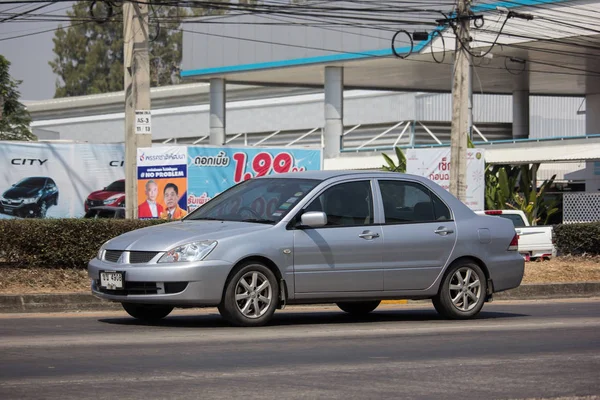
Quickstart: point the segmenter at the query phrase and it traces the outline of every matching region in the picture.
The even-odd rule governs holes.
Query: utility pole
[[[459,0],[456,19],[457,23],[456,32],[456,45],[454,71],[452,90],[452,110],[450,184],[449,191],[460,200],[466,202],[467,139],[469,127],[469,66],[470,55],[468,51],[470,44],[470,20],[469,16],[470,0]]]
[[[151,147],[152,143],[150,111],[151,110],[150,97],[149,62],[148,36],[149,32],[148,13],[148,0],[138,0],[134,2],[126,0],[123,4],[124,56],[125,119],[125,158],[126,204],[126,219],[137,219],[137,149],[141,147]]]

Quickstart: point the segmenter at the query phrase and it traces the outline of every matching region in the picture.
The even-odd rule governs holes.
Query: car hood
[[[3,197],[11,199],[28,198],[34,197],[38,195],[40,188],[22,187],[13,187],[3,192]]]
[[[223,221],[180,221],[158,225],[140,229],[126,233],[110,240],[107,244],[106,249],[111,250],[152,251],[167,251],[179,245],[201,240],[218,240],[229,237],[242,235],[268,229],[274,227],[271,225],[245,222]]]
[[[113,196],[120,195],[124,196],[125,194],[121,192],[106,191],[101,190],[90,193],[88,197],[89,200],[105,200]]]

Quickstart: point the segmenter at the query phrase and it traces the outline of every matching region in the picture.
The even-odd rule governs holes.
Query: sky
[[[59,22],[25,22],[21,21],[15,22],[0,22],[0,53],[11,62],[10,75],[15,79],[23,81],[19,88],[21,93],[21,101],[29,101],[50,99],[54,97],[56,77],[48,63],[54,58],[53,43],[54,32],[47,32],[19,38],[14,38],[15,36],[26,35],[58,28]],[[65,15],[66,11],[71,8],[73,2],[59,2],[36,12],[59,16]],[[22,12],[34,7],[29,4],[22,5],[16,4],[5,4],[0,0],[0,12]],[[6,17],[2,16],[0,20]]]

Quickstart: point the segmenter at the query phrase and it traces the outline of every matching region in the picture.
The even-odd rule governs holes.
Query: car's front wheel
[[[260,326],[266,324],[271,318],[274,313],[279,301],[278,294],[278,283],[274,274],[269,268],[262,264],[257,262],[249,262],[238,267],[229,280],[226,287],[223,299],[218,308],[222,316],[229,322],[238,326]]]
[[[137,319],[141,320],[145,322],[155,322],[160,320],[164,318],[171,313],[174,307],[170,306],[162,305],[134,304],[135,303],[122,303],[122,306],[127,313],[131,316]]]
[[[481,310],[485,301],[486,293],[486,276],[478,265],[470,261],[464,261],[451,266],[446,273],[440,287],[437,295],[432,299],[435,309],[443,316],[450,319],[467,319],[475,317]]]
[[[368,314],[374,310],[379,306],[380,302],[379,299],[375,301],[348,302],[342,302],[336,303],[339,308],[344,311],[350,314],[359,316]]]
[[[42,201],[39,207],[39,217],[41,218],[45,218],[47,215],[48,206],[46,202],[47,201]]]

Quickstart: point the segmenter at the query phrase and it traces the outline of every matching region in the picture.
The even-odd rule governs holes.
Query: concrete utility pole
[[[123,5],[124,40],[124,77],[125,99],[125,166],[126,188],[126,219],[137,219],[137,148],[142,147],[151,147],[152,143],[150,109],[151,111],[150,96],[148,34],[148,7],[147,0],[136,0],[135,2],[125,1]]]
[[[470,0],[459,0],[457,13],[456,46],[452,92],[451,158],[450,175],[450,186],[449,191],[461,201],[466,202],[466,192],[467,140],[469,128],[469,62],[470,58],[468,51],[470,44],[470,23],[469,14]]]

